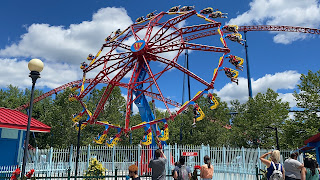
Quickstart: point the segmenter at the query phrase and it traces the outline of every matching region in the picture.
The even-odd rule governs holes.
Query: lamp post
[[[78,131],[78,135],[77,150],[76,161],[75,174],[76,178],[78,175],[78,163],[79,159],[80,147],[80,141],[81,131],[81,127],[82,123],[86,120],[81,120],[77,123],[80,123],[78,124],[79,126]]]
[[[277,127],[273,127],[267,126],[266,128],[270,129],[275,130],[276,134],[276,140],[277,150],[280,150],[278,139],[278,131]]]
[[[29,77],[31,77],[32,81],[32,86],[30,102],[28,118],[27,129],[25,138],[24,151],[23,161],[22,168],[22,176],[26,175],[25,174],[26,164],[28,147],[30,134],[30,127],[32,114],[34,90],[35,84],[37,79],[40,78],[40,73],[43,69],[44,65],[42,61],[38,59],[33,59],[29,61],[28,66],[28,67],[31,72],[30,71]]]

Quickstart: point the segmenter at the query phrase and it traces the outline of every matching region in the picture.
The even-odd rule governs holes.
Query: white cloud
[[[69,82],[77,80],[82,78],[82,72],[79,68],[81,62],[86,61],[87,54],[91,53],[95,55],[101,47],[106,37],[112,32],[119,28],[123,30],[129,26],[132,22],[125,9],[121,8],[109,8],[103,8],[93,14],[91,21],[84,21],[78,24],[72,24],[67,27],[61,26],[52,26],[48,24],[33,24],[27,27],[27,32],[21,36],[20,40],[14,44],[8,45],[3,49],[0,49],[0,64],[2,68],[1,74],[7,79],[1,80],[1,88],[11,84],[20,88],[30,87],[30,79],[28,76],[29,71],[26,65],[30,59],[35,57],[44,61],[45,66],[41,76],[37,83],[37,87],[44,87],[55,88]],[[94,78],[102,68],[97,68],[87,73],[87,78]],[[101,54],[105,54],[108,50],[106,47]],[[108,77],[112,78],[116,72],[114,72]],[[108,65],[116,63],[111,61]]]
[[[289,102],[289,106],[291,107],[295,107],[297,104],[293,95],[293,93],[289,93],[283,94],[284,93],[279,93],[279,98],[283,100],[281,101]]]
[[[265,93],[269,87],[270,88],[277,92],[279,90],[290,90],[295,88],[298,83],[300,79],[300,74],[295,71],[286,71],[284,72],[276,73],[273,75],[268,74],[263,77],[256,80],[251,79],[253,95],[254,97],[258,93]],[[238,99],[242,104],[248,100],[248,92],[247,79],[240,77],[239,80],[239,86],[231,82],[225,85],[222,89],[213,91],[220,97],[222,101],[230,102],[232,100]],[[285,94],[279,93],[279,98],[282,98],[283,101],[289,102],[291,107],[295,106],[296,104],[292,95],[292,93],[287,93]]]
[[[297,26],[313,28],[318,28],[320,24],[320,5],[318,0],[253,0],[249,5],[250,9],[242,14],[238,15],[237,17],[230,20],[227,24],[248,25],[258,25],[262,24],[273,25],[280,25]],[[307,38],[307,34],[297,33],[281,33],[277,33],[277,34],[274,38],[274,42],[279,43],[288,44],[294,41]]]
[[[39,88],[48,87],[53,89],[64,84],[72,81],[77,80],[81,73],[76,66],[63,63],[46,63],[44,68],[41,74],[41,78],[37,80],[36,86]],[[17,86],[20,88],[31,88],[31,80],[28,76],[30,72],[28,68],[28,62],[24,60],[19,61],[16,59],[0,59],[0,65],[5,70],[0,71],[0,76],[5,78],[0,78],[0,88],[5,88],[9,85]]]
[[[65,62],[69,64],[77,64],[83,61],[89,53],[95,54],[104,42],[104,39],[113,31],[119,28],[123,30],[129,26],[132,22],[125,9],[121,8],[109,8],[102,8],[92,16],[92,21],[84,21],[79,24],[72,24],[68,27],[58,26],[52,26],[48,24],[33,24],[27,28],[27,33],[23,34],[20,41],[0,50],[0,56],[7,57],[36,57],[45,59],[46,61],[55,62]]]

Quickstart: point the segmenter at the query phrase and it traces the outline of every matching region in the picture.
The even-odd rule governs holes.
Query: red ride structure
[[[148,142],[146,145],[150,144],[150,138],[154,137],[148,133],[159,134],[160,129],[154,124],[161,123],[166,124],[168,119],[173,119],[185,109],[188,107],[189,103],[180,106],[178,111],[172,113],[169,107],[170,104],[175,106],[179,104],[167,99],[162,92],[161,88],[158,83],[163,74],[174,68],[186,74],[203,85],[202,91],[195,96],[190,102],[195,101],[210,89],[212,89],[218,72],[212,68],[213,75],[211,79],[205,80],[178,63],[178,59],[180,55],[184,50],[205,51],[221,54],[217,68],[222,66],[224,55],[230,52],[224,39],[221,29],[221,23],[207,18],[199,14],[194,10],[182,12],[162,12],[154,16],[147,20],[144,20],[132,25],[111,39],[109,38],[94,58],[90,57],[91,62],[90,65],[83,69],[84,77],[90,71],[102,68],[96,76],[92,79],[87,87],[82,86],[80,93],[74,96],[86,109],[86,107],[81,100],[100,83],[106,81],[108,84],[95,110],[92,114],[87,110],[87,113],[90,117],[87,123],[105,125],[106,129],[111,128],[121,128],[120,133],[125,133],[143,127],[148,134]],[[127,100],[125,122],[125,126],[121,127],[96,120],[102,110],[112,91],[115,86],[125,87],[127,90]],[[217,42],[218,46],[214,46],[192,43],[185,41],[184,36],[205,31],[213,28],[219,32],[221,41]],[[169,113],[169,117],[156,120],[146,99],[145,94],[162,102]],[[179,23],[193,16],[198,16],[205,19],[208,23],[182,27],[178,27]],[[138,107],[143,123],[136,125],[130,127],[130,117],[132,110],[133,102]],[[163,66],[162,70],[154,70],[151,65],[160,62]],[[103,56],[99,57],[99,55],[106,47],[111,49]],[[175,53],[172,59],[166,58],[165,54],[171,52]],[[136,42],[132,44],[126,44],[130,38],[134,38]],[[170,15],[175,17],[163,22],[164,18]],[[128,76],[129,72],[131,73],[129,82],[125,76]],[[156,93],[151,90],[152,86],[156,88]]]
[[[106,144],[112,147],[119,139],[120,133],[126,133],[139,128],[144,128],[147,133],[146,142],[155,142],[152,134],[159,135],[161,130],[155,124],[162,123],[167,124],[167,120],[172,120],[196,100],[213,88],[218,73],[218,69],[222,67],[224,56],[230,52],[225,40],[224,39],[224,33],[231,33],[220,26],[222,24],[213,20],[204,15],[198,13],[194,10],[180,12],[163,12],[133,24],[123,31],[118,30],[114,37],[109,36],[97,54],[87,59],[91,61],[89,65],[83,65],[83,80],[76,81],[68,83],[48,92],[33,101],[36,102],[59,91],[71,86],[79,84],[80,91],[77,95],[73,95],[72,98],[80,102],[84,109],[81,115],[87,114],[88,118],[86,124],[99,124],[106,127],[104,134],[107,134],[109,128],[113,128],[118,129],[118,134]],[[202,88],[192,99],[183,105],[165,97],[158,82],[164,74],[172,69],[176,69],[186,74],[201,84]],[[221,55],[215,68],[212,68],[213,74],[211,79],[205,79],[179,64],[178,59],[181,54],[184,50],[192,50],[196,53],[200,51],[205,51]],[[125,127],[120,127],[117,125],[113,125],[97,119],[112,91],[115,86],[119,86],[127,89],[127,99],[125,119]],[[320,30],[300,27],[280,26],[261,25],[259,26],[239,26],[237,31],[281,31],[320,34]],[[92,114],[83,102],[83,98],[96,87],[100,83],[105,83],[107,86],[94,112]],[[168,117],[161,119],[155,119],[147,100],[146,95],[163,103],[169,113]],[[220,41],[215,42],[217,46],[199,44],[190,42],[196,39],[204,38],[213,35],[220,35]],[[134,102],[137,106],[143,122],[137,125],[130,126],[130,116]],[[200,21],[209,23],[179,27],[179,23],[195,16],[201,17]],[[93,70],[98,71],[97,75],[92,79],[86,79],[86,74]],[[180,108],[174,113],[171,112],[169,105]],[[15,108],[19,110],[26,108],[29,104]],[[154,68],[153,64],[160,63],[164,65]],[[103,50],[108,50],[105,55],[99,56]],[[166,57],[168,53],[174,54],[171,59]],[[166,137],[161,137],[161,141],[165,141]],[[133,44],[127,43],[132,41],[133,38],[135,42]],[[151,91],[153,86],[156,92]],[[166,21],[169,16],[173,17]],[[160,71],[158,67],[163,67]],[[115,142],[111,141],[115,138]]]

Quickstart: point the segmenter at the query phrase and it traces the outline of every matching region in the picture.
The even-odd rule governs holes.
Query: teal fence
[[[186,146],[182,145],[170,145],[170,144],[164,147],[164,153],[168,160],[166,167],[167,175],[171,175],[171,171],[174,167],[173,163],[179,160],[180,155],[184,152],[193,152],[195,156],[187,156],[185,164],[193,170],[194,165],[200,165],[204,164],[203,159],[204,155],[209,155],[214,168],[214,178],[216,179],[245,180],[256,179],[256,167],[259,169],[265,169],[265,168],[258,158],[269,150],[264,149],[234,148],[224,147],[196,146],[190,145]],[[124,175],[128,174],[128,167],[133,164],[139,165],[139,175],[147,176],[151,174],[151,169],[147,168],[149,160],[153,158],[153,153],[155,149],[149,149],[148,147],[134,146],[114,146],[112,149],[105,146],[90,146],[80,147],[78,170],[79,175],[82,176],[84,172],[89,167],[90,158],[96,158],[107,170],[106,175],[114,178],[116,169],[118,174]],[[31,169],[35,169],[35,175],[42,177],[51,177],[60,174],[65,174],[69,168],[72,175],[75,172],[76,148],[72,146],[70,148],[64,149],[57,149],[53,148],[47,149],[38,149],[30,150],[28,156],[28,160],[26,168],[26,173]],[[10,173],[16,168],[14,167],[0,167],[0,174]],[[290,155],[290,151],[281,150],[282,161]]]

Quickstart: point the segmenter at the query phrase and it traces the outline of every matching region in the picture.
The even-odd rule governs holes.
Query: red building
[[[1,161],[0,162],[0,166],[14,165],[18,165],[21,161],[23,157],[23,149],[25,136],[27,127],[28,117],[27,115],[19,111],[9,109],[1,107],[0,108],[0,157]],[[33,118],[32,117],[31,121],[30,132],[50,132],[50,127]]]

